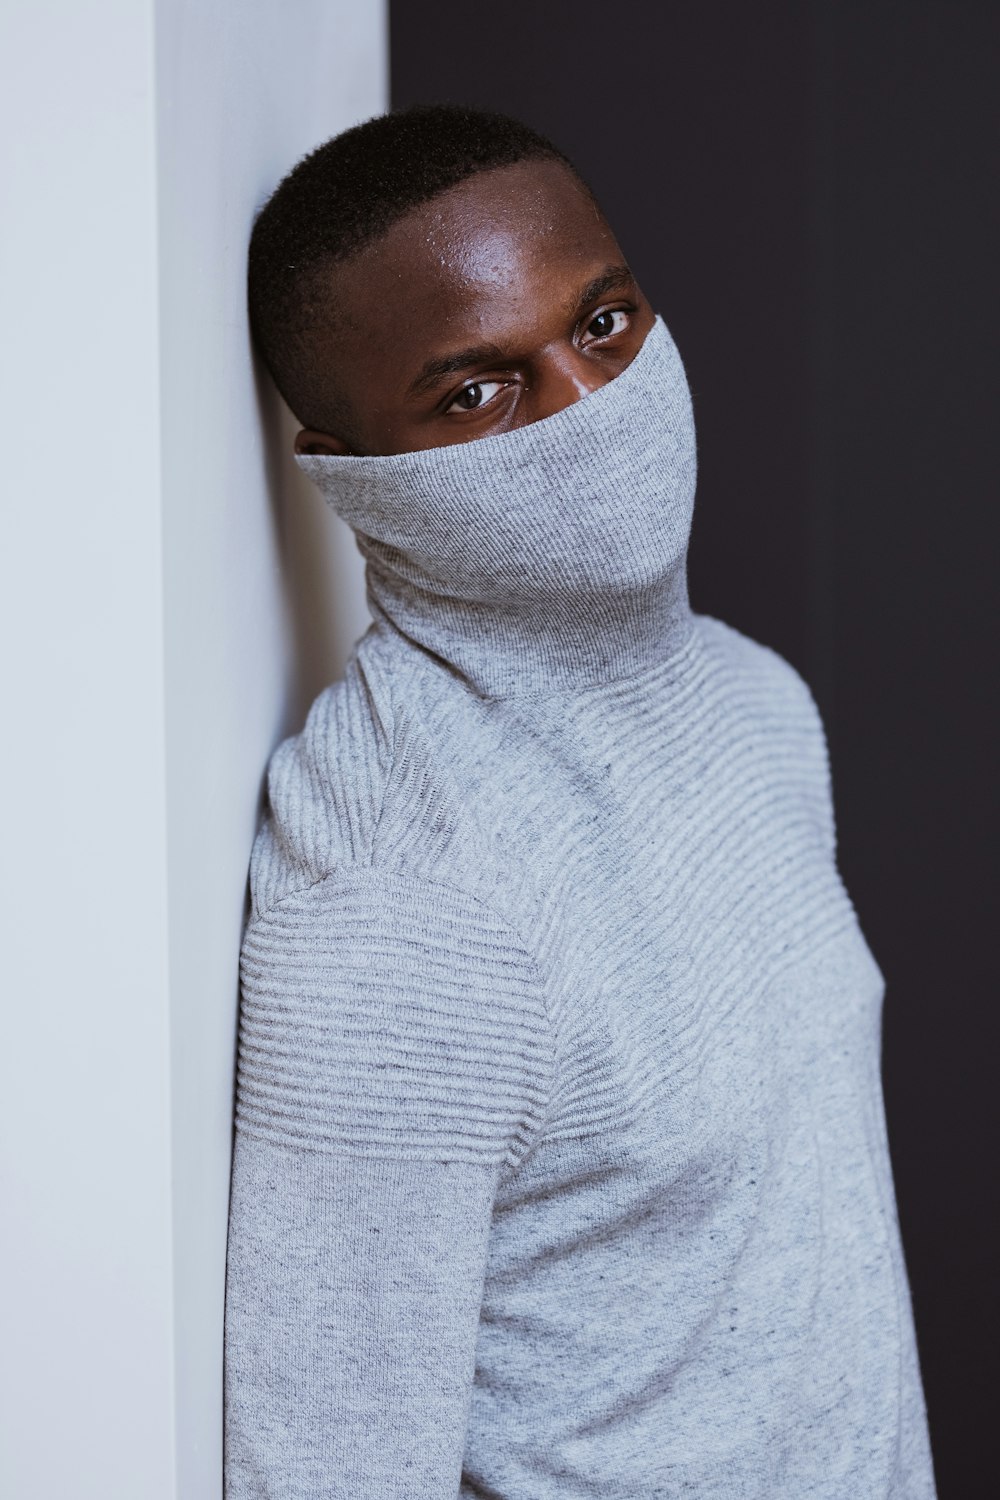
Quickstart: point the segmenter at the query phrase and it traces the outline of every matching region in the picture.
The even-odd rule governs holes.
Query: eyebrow
[[[410,396],[420,395],[434,386],[445,377],[477,365],[504,362],[510,355],[493,342],[468,347],[448,355],[428,360],[421,368],[407,391]],[[628,266],[620,264],[608,266],[588,283],[575,297],[569,311],[572,318],[580,316],[590,304],[611,291],[634,286],[634,278]]]
[[[475,365],[502,361],[507,357],[497,344],[481,344],[464,349],[447,356],[432,359],[426,362],[409,388],[409,395],[418,395],[438,383],[443,377]]]
[[[612,291],[635,286],[634,277],[629,267],[624,264],[608,266],[588,283],[577,297],[571,313],[574,317],[579,316],[590,304]]]

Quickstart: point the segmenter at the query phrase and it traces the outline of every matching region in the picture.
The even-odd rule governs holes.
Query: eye
[[[503,381],[480,381],[470,383],[462,388],[447,408],[448,411],[469,411],[478,409],[494,398],[497,392],[503,388]]]
[[[601,312],[594,316],[587,325],[586,332],[595,339],[608,337],[624,331],[628,325],[629,313],[623,309],[615,309]]]

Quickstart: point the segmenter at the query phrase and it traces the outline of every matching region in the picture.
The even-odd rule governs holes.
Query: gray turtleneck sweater
[[[495,438],[390,458],[311,458],[301,462],[359,536],[374,619],[340,680],[318,697],[302,733],[279,748],[270,766],[268,811],[251,859],[252,912],[243,947],[239,1066],[226,1306],[226,1493],[230,1500],[654,1500],[929,1500],[935,1493],[906,1272],[900,1242],[880,1086],[880,1025],[884,983],[838,874],[825,733],[807,685],[781,656],[688,605],[685,567],[696,466],[690,399],[676,347],[659,319],[633,363],[613,381],[553,417]]]

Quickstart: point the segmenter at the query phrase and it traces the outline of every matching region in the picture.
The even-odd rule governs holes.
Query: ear
[[[306,455],[353,455],[350,446],[343,440],[335,436],[306,429],[301,429],[294,440],[294,449],[296,453]]]

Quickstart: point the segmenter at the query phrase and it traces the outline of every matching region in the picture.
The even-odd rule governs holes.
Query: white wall
[[[3,911],[0,1129],[4,1231],[0,1248],[0,1494],[21,1500],[199,1500],[220,1495],[222,1322],[239,943],[246,870],[266,756],[342,662],[366,620],[359,560],[346,530],[301,483],[287,454],[294,426],[265,381],[255,382],[245,330],[243,266],[251,215],[291,162],[319,140],[386,106],[384,6],[332,0],[5,0],[0,10],[0,129],[5,223],[0,262],[4,545],[0,551],[3,660]]]

